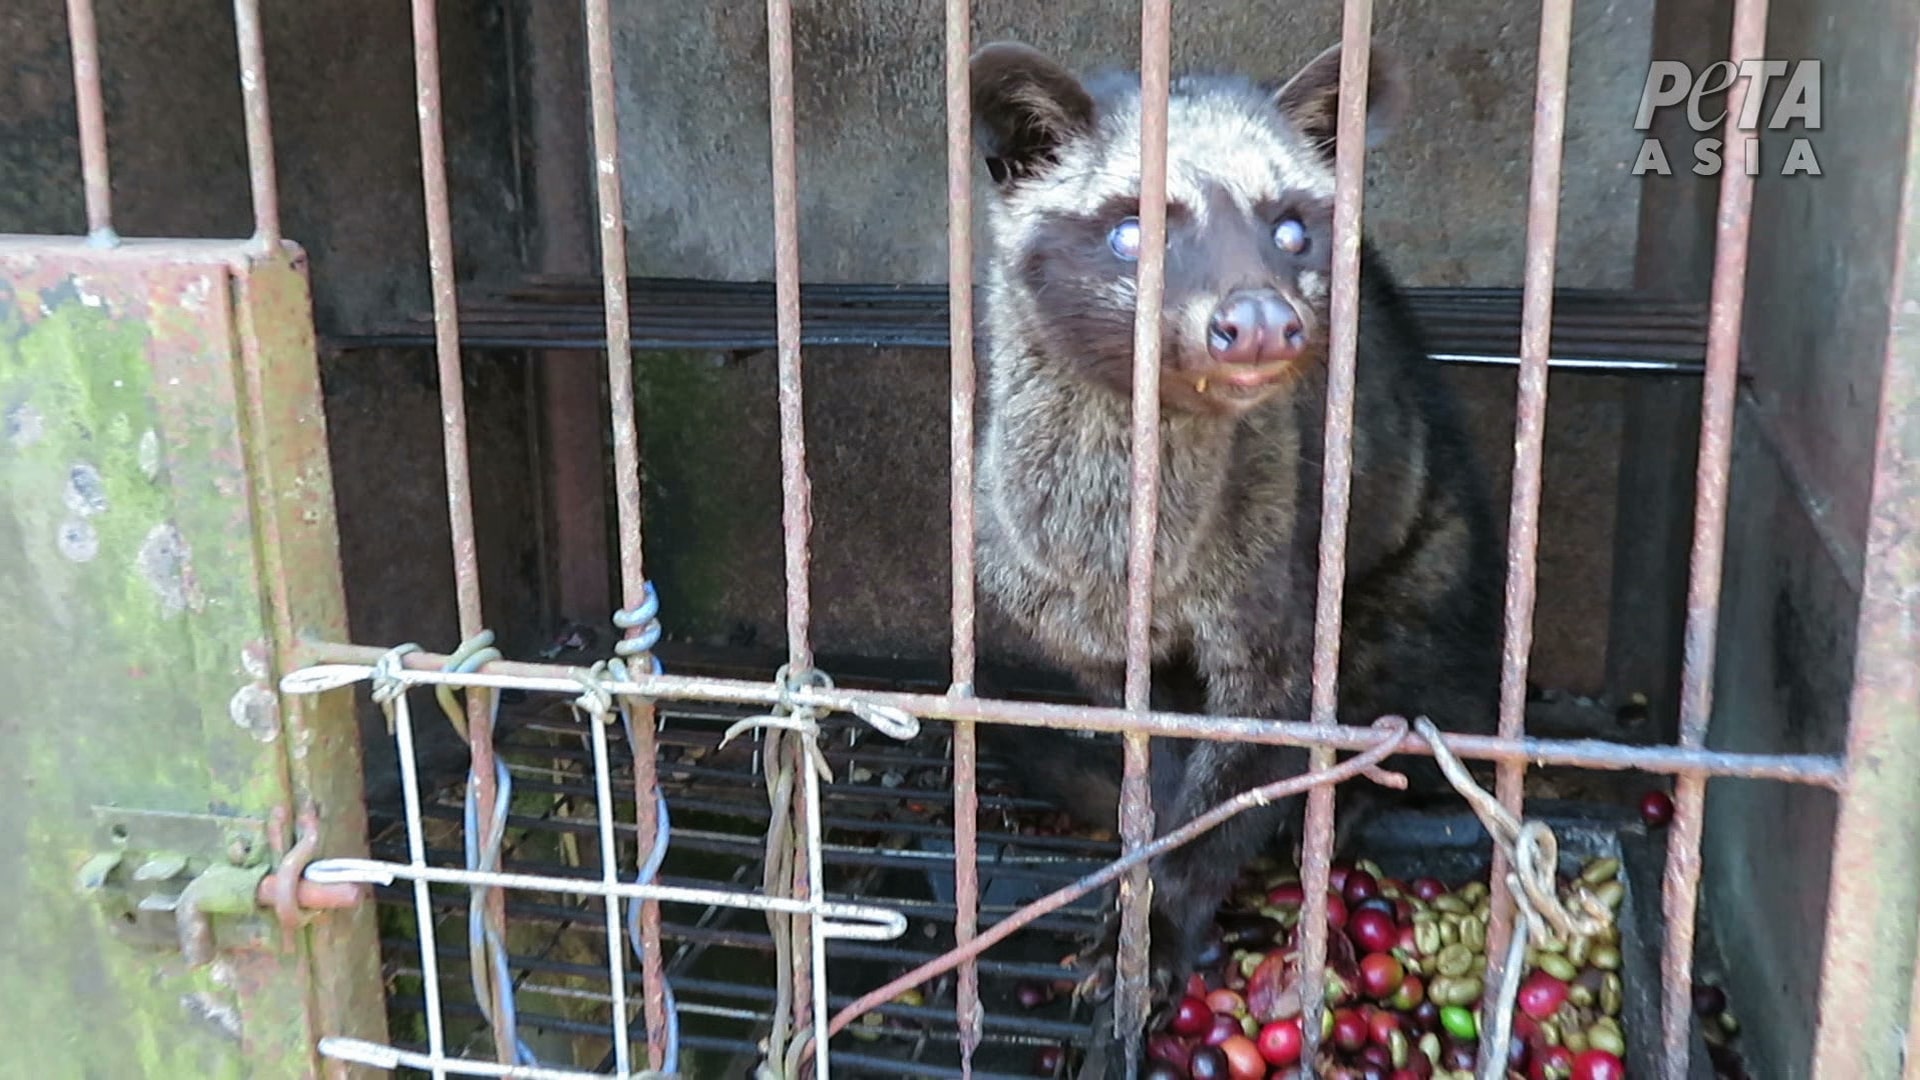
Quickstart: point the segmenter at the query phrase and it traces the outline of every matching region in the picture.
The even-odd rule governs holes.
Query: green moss
[[[224,812],[259,818],[285,798],[283,746],[236,724],[229,705],[250,681],[241,650],[265,640],[267,608],[256,564],[249,479],[239,448],[232,323],[220,313],[229,273],[215,258],[200,267],[117,262],[106,256],[67,279],[34,262],[0,264],[0,572],[0,685],[0,748],[11,778],[0,794],[0,904],[14,914],[9,968],[48,977],[0,981],[0,1010],[10,1017],[0,1059],[59,1064],[62,1075],[184,1077],[299,1075],[311,1053],[305,1017],[308,974],[297,955],[273,949],[222,953],[212,965],[191,970],[177,951],[138,949],[111,933],[104,914],[75,890],[73,870],[102,846],[90,807],[112,804],[142,811]]]
[[[93,852],[91,804],[114,802],[150,809],[206,810],[210,802],[199,703],[207,703],[203,643],[154,586],[153,558],[140,558],[151,532],[172,522],[169,493],[142,469],[141,441],[153,427],[147,328],[72,295],[49,295],[47,314],[29,324],[18,307],[0,308],[0,405],[6,420],[0,456],[0,530],[18,553],[0,560],[0,640],[6,640],[7,722],[0,743],[18,780],[0,806],[12,839],[1,843],[0,899],[14,915],[15,970],[62,973],[52,982],[17,978],[0,985],[0,1007],[12,1018],[5,1056],[12,1060],[62,1061],[78,1075],[244,1076],[239,1044],[217,1019],[233,998],[209,968],[189,972],[176,953],[155,955],[128,948],[107,934],[101,915],[73,888],[72,868]]]

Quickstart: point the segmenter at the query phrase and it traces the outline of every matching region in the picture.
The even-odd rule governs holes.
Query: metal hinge
[[[289,845],[287,809],[277,807],[268,821],[247,817],[94,807],[98,848],[79,870],[78,887],[99,905],[113,934],[142,947],[177,949],[193,967],[210,963],[217,948],[265,948],[272,940],[272,923],[277,920],[285,932],[282,947],[292,947],[293,935],[315,910],[353,907],[365,896],[364,886],[313,883],[301,877],[319,842],[317,817],[310,809],[300,814],[300,840]]]

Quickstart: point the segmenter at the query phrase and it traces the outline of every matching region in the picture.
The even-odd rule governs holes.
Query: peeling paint
[[[257,740],[264,743],[273,741],[278,736],[280,729],[278,698],[271,690],[257,684],[248,684],[238,689],[229,701],[229,713],[235,724],[245,729]]]
[[[208,277],[199,277],[188,282],[181,292],[181,304],[186,310],[198,313],[206,310],[213,288],[213,283]]]
[[[242,1028],[239,1014],[231,1005],[208,992],[203,991],[181,997],[181,1006],[191,1019],[213,1030],[223,1037],[237,1043],[242,1039]]]
[[[5,419],[5,431],[8,441],[17,449],[25,449],[39,442],[46,436],[46,425],[44,415],[30,403],[23,402],[8,410]]]
[[[251,642],[240,650],[239,654],[241,670],[248,676],[256,680],[266,680],[270,675],[267,648],[265,642]]]
[[[137,448],[137,463],[143,475],[151,482],[158,480],[160,464],[160,440],[157,432],[150,428],[141,434]]]
[[[59,527],[56,543],[61,555],[73,562],[89,562],[99,554],[100,542],[98,532],[89,521],[70,518]]]
[[[106,486],[97,467],[87,462],[76,462],[69,470],[67,486],[65,492],[65,504],[70,511],[81,517],[88,517],[105,512],[108,507]]]
[[[8,698],[0,700],[0,752],[20,781],[0,787],[0,906],[15,916],[8,961],[19,970],[59,972],[59,979],[0,980],[8,1058],[68,1076],[315,1077],[323,1074],[312,1047],[321,1030],[386,1041],[374,914],[346,912],[303,930],[298,950],[237,949],[203,969],[127,946],[103,930],[100,913],[73,898],[72,861],[97,843],[87,804],[261,816],[299,792],[329,815],[323,833],[338,851],[364,851],[363,824],[339,814],[357,792],[351,702],[280,704],[269,678],[276,617],[329,636],[344,633],[337,564],[316,531],[287,528],[298,508],[264,493],[288,489],[272,470],[326,459],[318,439],[274,440],[257,467],[248,452],[238,348],[259,340],[253,375],[269,394],[262,431],[294,427],[277,409],[318,410],[304,282],[285,271],[229,292],[223,282],[246,277],[239,247],[155,259],[131,248],[114,252],[79,250],[62,259],[1,252],[0,329],[0,541],[0,637],[9,643]],[[274,608],[261,575],[299,573],[289,613]],[[182,293],[198,279],[216,282],[203,318],[182,310]],[[274,292],[245,318],[254,336],[242,330],[229,301],[272,285]],[[34,723],[44,700],[58,700],[83,723]],[[278,515],[275,546],[259,544],[261,512]],[[105,298],[104,305],[84,303],[72,267],[84,267],[84,288]],[[75,641],[86,647],[89,677],[73,677]],[[312,746],[288,769],[296,732]],[[247,484],[250,467],[264,470],[260,488]]]
[[[139,552],[138,567],[142,576],[160,600],[163,618],[178,617],[191,607],[197,610],[203,605],[191,578],[188,546],[177,528],[170,523],[161,523],[150,530]]]

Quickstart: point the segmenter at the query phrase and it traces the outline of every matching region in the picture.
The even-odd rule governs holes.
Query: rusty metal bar
[[[791,0],[767,0],[771,154],[774,197],[776,316],[786,586],[788,673],[797,682],[812,671],[814,659],[810,641],[810,566],[811,490],[806,465],[800,320],[800,280],[796,114]],[[799,1031],[811,1031],[815,1074],[823,1080],[829,1075],[824,941],[817,920],[792,920],[793,971],[779,974],[791,983],[793,1018]],[[803,901],[818,887],[819,855],[817,842],[817,775],[806,759],[802,738],[789,743],[789,764],[801,781],[793,803],[794,832],[808,839],[806,857],[793,859],[792,894]]]
[[[81,162],[89,240],[103,246],[113,246],[119,242],[112,224],[111,187],[99,54],[98,32],[92,0],[67,0],[67,5],[81,155]]]
[[[810,480],[806,468],[800,323],[797,151],[790,0],[767,0],[774,202],[778,384],[780,416],[789,663],[796,674],[812,669],[813,658],[810,640],[810,536],[812,520]]]
[[[412,0],[412,26],[424,207],[428,237],[444,459],[460,632],[464,640],[472,640],[484,630],[474,525],[453,252],[452,230],[440,90],[436,0]],[[469,695],[466,700],[472,776],[478,823],[492,821],[498,795],[491,712],[481,695]],[[504,894],[495,889],[488,894],[484,917],[488,931],[505,940]],[[515,1033],[496,1025],[493,1031],[497,1060],[510,1065],[518,1058]],[[509,1016],[507,980],[494,979],[492,1016]]]
[[[1711,289],[1687,613],[1684,635],[1678,745],[1688,748],[1704,747],[1710,721],[1746,269],[1756,168],[1749,172],[1749,158],[1758,154],[1757,138],[1743,138],[1738,121],[1752,87],[1746,78],[1735,79],[1728,90],[1725,145],[1736,150],[1722,169]],[[1669,1080],[1685,1080],[1690,1057],[1691,985],[1706,776],[1692,773],[1677,777],[1663,893],[1665,939],[1662,958],[1664,1070]],[[1729,59],[1737,66],[1764,56],[1768,0],[1734,0]]]
[[[1200,715],[878,690],[799,688],[785,697],[793,704],[834,712],[870,708],[895,709],[920,718],[997,723],[1114,733],[1141,732],[1157,738],[1196,738],[1363,751],[1378,744],[1380,736],[1350,725],[1328,726],[1269,718]],[[1836,789],[1845,783],[1842,760],[1832,755],[1735,753],[1683,747],[1527,737],[1518,740],[1449,733],[1448,748],[1462,760],[1501,761],[1524,760],[1535,766],[1566,766],[1605,771],[1635,770],[1664,775],[1690,774],[1777,781]],[[413,651],[400,660],[418,683],[505,688],[578,696],[577,669],[554,665],[494,660],[467,672],[440,671],[448,656]],[[781,703],[783,695],[767,681],[653,674],[604,683],[611,693],[671,700],[764,706]],[[371,667],[388,650],[346,643],[307,642],[304,658],[310,663]],[[1430,754],[1423,740],[1412,737],[1396,753]]]
[[[609,0],[587,0],[585,11],[593,146],[599,215],[609,392],[614,462],[622,609],[633,612],[649,601],[643,556],[639,448],[630,339],[624,204]],[[650,1069],[664,1068],[669,1035],[658,901],[644,899],[639,907],[638,921],[642,947],[643,1003]],[[642,866],[651,845],[659,844],[654,709],[650,699],[632,701],[633,722],[628,726],[634,770],[635,818]],[[628,639],[650,632],[645,624],[625,629]],[[609,942],[610,950],[619,951],[625,943]]]
[[[1358,341],[1360,251],[1367,100],[1373,0],[1348,0],[1344,3],[1336,139],[1336,185],[1333,233],[1331,318],[1326,394],[1326,419],[1312,681],[1311,725],[1330,731],[1337,726],[1337,685],[1351,479],[1355,373]],[[1313,788],[1307,796],[1301,864],[1304,899],[1300,938],[1303,1061],[1317,1060],[1324,1004],[1323,981],[1327,948],[1326,904],[1330,877],[1334,822],[1334,788],[1324,785]],[[1322,745],[1311,752],[1311,769],[1324,770],[1334,765],[1334,751]]]
[[[1140,715],[1150,709],[1153,564],[1160,493],[1159,383],[1165,277],[1168,123],[1171,76],[1171,0],[1141,0],[1140,216],[1141,244],[1137,280],[1131,408],[1131,469],[1124,705],[1129,712]],[[1119,883],[1120,922],[1115,963],[1114,1019],[1128,1076],[1139,1072],[1142,1029],[1148,1012],[1149,866],[1143,861]],[[1144,731],[1126,732],[1118,827],[1126,854],[1133,854],[1154,840],[1155,814],[1149,783],[1150,738]]]
[[[970,92],[971,0],[947,0],[945,7],[945,69],[949,222],[950,454],[951,461],[952,653],[951,694],[969,696],[974,692],[976,657],[976,596],[974,466],[974,406],[976,375],[973,334],[972,131]],[[955,947],[966,948],[978,933],[979,899],[978,842],[977,734],[972,721],[955,722],[953,741]],[[956,1000],[962,1074],[971,1077],[973,1056],[983,1037],[978,961],[969,958],[957,971]]]
[[[1513,740],[1524,736],[1527,675],[1533,636],[1538,562],[1539,522],[1557,238],[1572,19],[1572,0],[1543,0],[1541,9],[1523,294],[1522,335],[1508,549],[1508,567],[1498,733]],[[1516,911],[1506,881],[1510,866],[1500,845],[1494,845],[1491,872],[1492,903],[1485,954],[1488,960],[1487,986],[1498,986],[1511,975],[1503,969]],[[1501,762],[1496,771],[1496,795],[1503,806],[1519,820],[1523,807],[1525,760]],[[1490,1060],[1499,995],[1488,993],[1482,1023],[1482,1060]]]
[[[234,0],[235,21],[255,229],[255,241],[268,248],[278,247],[281,239],[281,227],[263,40],[258,0]]]

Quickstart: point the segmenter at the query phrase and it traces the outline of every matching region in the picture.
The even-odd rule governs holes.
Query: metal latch
[[[300,839],[289,844],[287,810],[277,807],[269,821],[246,817],[95,807],[98,848],[79,870],[78,887],[100,906],[112,931],[123,940],[142,947],[178,949],[194,968],[210,962],[217,948],[262,948],[273,939],[268,908],[287,933],[282,944],[291,947],[293,935],[313,910],[346,908],[359,904],[365,893],[364,886],[310,883],[301,878],[319,843],[317,816],[309,809],[300,815]]]

